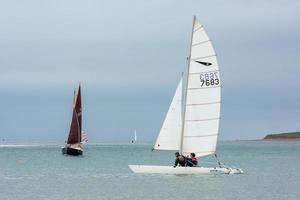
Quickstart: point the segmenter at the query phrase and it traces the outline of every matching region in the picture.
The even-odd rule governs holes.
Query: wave
[[[0,144],[0,147],[24,147],[29,145],[17,144]]]
[[[3,148],[6,147],[32,147],[47,146],[56,146],[59,144],[0,144],[0,148],[3,147]]]

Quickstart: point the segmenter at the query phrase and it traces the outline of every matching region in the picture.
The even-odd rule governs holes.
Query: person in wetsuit
[[[186,166],[186,160],[187,160],[185,156],[184,158],[184,156],[179,154],[179,152],[176,152],[175,155],[176,159],[175,157],[175,161],[174,168],[178,166],[178,164],[181,166]]]
[[[190,156],[190,158],[187,158],[187,166],[192,167],[199,165],[198,164],[198,159],[196,157],[195,153],[191,153]]]

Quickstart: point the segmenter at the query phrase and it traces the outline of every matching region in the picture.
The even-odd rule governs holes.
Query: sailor
[[[191,153],[190,156],[191,154],[191,159],[194,166],[197,166],[198,164],[198,160],[195,154],[196,153]]]
[[[187,166],[192,167],[194,167],[198,165],[198,161],[196,157],[195,153],[191,153],[190,156],[190,158],[187,158]]]
[[[186,166],[186,159],[187,161],[186,157],[185,157],[178,152],[176,152],[175,155],[176,159],[175,157],[175,161],[174,168],[178,166],[178,164],[181,166]]]

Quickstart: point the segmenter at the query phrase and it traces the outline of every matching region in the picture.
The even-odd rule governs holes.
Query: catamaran
[[[82,144],[82,114],[81,95],[81,88],[80,83],[74,93],[73,108],[72,120],[71,122],[70,129],[67,141],[65,145],[62,149],[62,153],[65,154],[77,156],[78,155],[82,155],[83,151]]]
[[[220,111],[221,101],[221,84],[219,67],[213,46],[203,27],[194,15],[191,40],[189,54],[187,60],[187,66],[180,80],[159,134],[153,149],[160,150],[176,150],[182,155],[188,156],[191,153],[195,153],[197,157],[201,157],[213,155],[217,158],[218,163],[217,167],[179,167],[167,166],[145,165],[129,165],[129,168],[136,173],[181,174],[213,174],[217,173],[238,174],[243,173],[241,169],[237,168],[229,167],[222,165],[219,161],[216,154],[217,139],[219,130]]]

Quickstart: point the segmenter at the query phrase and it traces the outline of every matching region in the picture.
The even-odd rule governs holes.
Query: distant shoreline
[[[233,141],[242,142],[274,142],[272,141],[277,142],[275,141],[282,142],[294,142],[292,141],[296,142],[300,142],[300,139],[266,139],[262,138],[264,139],[252,139],[246,140],[248,139],[243,139],[239,140],[239,139]]]
[[[288,133],[269,134],[267,135],[262,139],[267,141],[272,140],[270,141],[277,140],[290,141],[290,140],[294,141],[295,140],[300,140],[300,132],[290,132]]]

